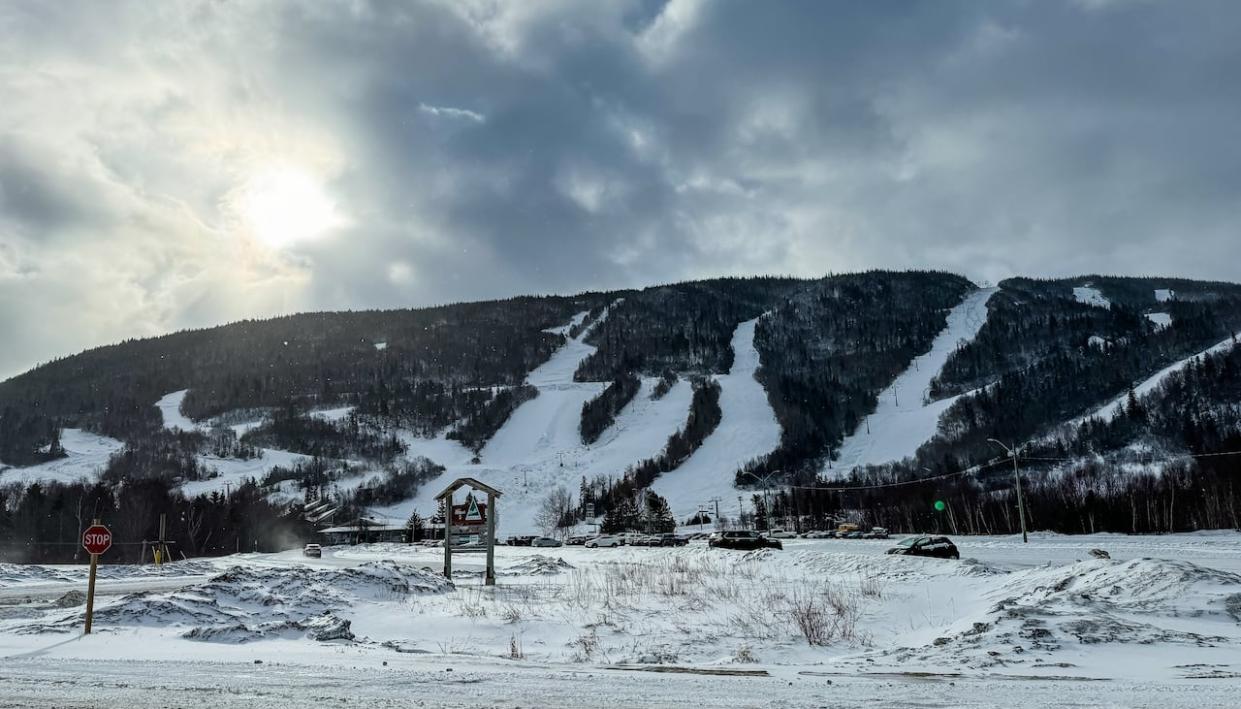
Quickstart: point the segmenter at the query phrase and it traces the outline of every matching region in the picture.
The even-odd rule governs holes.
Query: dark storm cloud
[[[0,86],[8,106],[0,118],[0,322],[15,343],[0,355],[0,373],[103,340],[296,309],[391,307],[514,294],[628,286],[725,273],[777,272],[804,275],[871,267],[938,267],[989,280],[1016,273],[1152,272],[1236,280],[1241,247],[1236,230],[1241,191],[1240,91],[1241,7],[1229,2],[1161,3],[1123,0],[858,3],[656,1],[215,3],[187,1],[104,10],[95,3],[17,3],[0,11]],[[269,167],[291,165],[320,183],[341,217],[324,236],[271,246],[247,234],[245,185]],[[65,324],[52,335],[38,325],[51,317]]]

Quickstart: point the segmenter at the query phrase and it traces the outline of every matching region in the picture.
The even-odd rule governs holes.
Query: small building
[[[324,545],[348,545],[379,542],[393,542],[402,543],[410,541],[410,531],[406,523],[394,518],[372,515],[359,517],[351,524],[320,529],[318,533]]]

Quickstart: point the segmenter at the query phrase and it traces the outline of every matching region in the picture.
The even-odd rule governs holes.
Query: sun
[[[335,204],[320,181],[306,171],[295,167],[279,166],[260,171],[251,177],[242,188],[238,205],[239,214],[246,228],[255,240],[273,249],[285,248],[298,243],[316,239],[343,222]]]

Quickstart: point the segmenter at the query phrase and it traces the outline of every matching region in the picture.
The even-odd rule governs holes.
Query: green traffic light
[[[946,508],[946,504],[941,500],[936,500],[934,503],[934,508],[938,511],[943,512]]]

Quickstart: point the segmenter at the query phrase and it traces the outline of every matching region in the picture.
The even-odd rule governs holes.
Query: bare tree
[[[535,523],[547,534],[551,534],[557,530],[562,522],[573,511],[573,502],[571,494],[562,486],[557,486],[543,500],[535,517]]]

